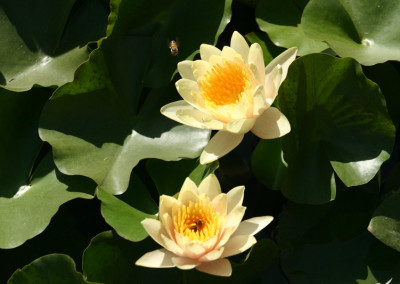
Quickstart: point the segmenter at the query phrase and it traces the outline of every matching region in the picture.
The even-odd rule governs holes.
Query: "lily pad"
[[[132,168],[141,160],[147,158],[154,158],[166,160],[176,160],[197,157],[208,142],[210,131],[180,125],[159,114],[161,106],[175,100],[178,96],[175,88],[172,84],[166,88],[147,90],[142,88],[142,80],[145,71],[143,65],[149,55],[148,47],[150,43],[144,39],[141,45],[136,44],[137,37],[124,38],[103,41],[99,49],[93,52],[89,61],[81,66],[77,71],[75,81],[59,88],[44,108],[39,127],[40,137],[52,145],[55,163],[62,173],[73,175],[83,175],[91,178],[103,189],[113,194],[121,194],[127,189]]]
[[[260,1],[259,2],[256,8],[256,20],[261,30],[267,33],[275,45],[288,48],[295,46],[298,47],[298,55],[303,55],[316,52],[320,52],[329,48],[326,44],[320,40],[315,40],[307,36],[304,31],[300,22],[304,7],[308,1],[284,0],[275,1]]]
[[[283,194],[295,202],[317,204],[326,203],[335,198],[337,176],[341,179],[346,186],[354,186],[364,184],[371,180],[379,170],[382,163],[388,159],[394,144],[395,129],[390,119],[386,108],[384,99],[378,86],[365,77],[359,64],[352,59],[338,59],[332,56],[324,54],[312,54],[300,58],[293,62],[289,69],[288,76],[281,87],[278,102],[281,109],[291,123],[292,131],[282,139],[282,144],[285,160],[288,164],[288,175],[282,190]]]
[[[94,41],[105,35],[108,10],[99,0],[89,0],[79,1],[61,0],[56,3],[50,0],[33,0],[28,3],[17,1],[3,1],[0,7],[0,33],[4,39],[0,48],[0,71],[3,78],[0,84],[11,90],[22,91],[31,89],[33,85],[50,86],[59,86],[72,80],[76,68],[87,59],[90,51],[86,45],[89,41]]]
[[[400,12],[400,1],[352,0],[345,1],[331,0],[310,0],[303,13],[301,20],[301,24],[306,34],[319,41],[326,41],[335,52],[342,57],[351,57],[355,59],[363,65],[372,65],[390,60],[400,60],[400,30],[397,28],[400,24],[400,19],[398,16]]]
[[[95,184],[87,178],[75,176],[73,177],[63,175],[56,169],[51,156],[50,152],[41,162],[38,167],[29,183],[22,187],[13,198],[0,198],[0,248],[14,248],[22,244],[27,240],[43,232],[50,222],[51,218],[55,215],[58,209],[63,203],[76,198],[83,198],[88,199],[93,198]]]

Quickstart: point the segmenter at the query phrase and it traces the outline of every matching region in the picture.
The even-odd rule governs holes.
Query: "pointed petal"
[[[224,46],[222,50],[221,57],[225,59],[233,61],[237,58],[242,61],[244,60],[240,57],[242,56],[238,53],[232,48],[228,46]]]
[[[198,191],[197,185],[188,177],[187,177],[184,182],[181,188],[180,192],[184,191],[189,189],[195,191],[196,193],[200,193]]]
[[[215,196],[216,196],[221,193],[221,189],[220,184],[217,178],[214,174],[210,174],[201,182],[198,188],[198,191],[200,194],[203,193],[208,196],[211,200],[215,198]]]
[[[173,256],[172,261],[179,269],[185,270],[192,269],[198,265],[202,264],[198,260],[190,258],[184,257],[174,257]]]
[[[269,63],[265,70],[265,74],[268,76],[269,73],[279,65],[282,70],[282,76],[278,85],[278,88],[280,85],[285,79],[287,75],[288,69],[291,63],[295,60],[297,52],[297,48],[296,47],[292,47],[282,53],[274,59]]]
[[[262,48],[261,47],[258,43],[253,43],[250,47],[248,58],[248,63],[256,78],[256,79],[259,83],[260,84],[264,84],[265,80],[265,67]]]
[[[164,215],[160,215],[161,217],[162,224],[170,239],[173,240],[174,240],[174,226],[171,215],[167,213],[164,213]]]
[[[196,101],[196,93],[199,93],[197,82],[187,79],[179,79],[175,84],[177,91],[186,102],[195,107],[199,106],[198,105]]]
[[[178,117],[177,113],[178,111],[187,110],[195,110],[195,108],[187,103],[186,101],[182,100],[170,103],[166,105],[161,108],[161,114],[162,114],[169,118],[182,124],[198,128],[206,128],[206,126],[200,124],[199,125],[197,121],[192,123],[182,120],[182,118]]]
[[[178,65],[177,64],[178,70],[182,78],[183,78],[195,81],[195,78],[193,74],[192,67],[193,61],[187,60],[186,60],[179,62]]]
[[[176,256],[175,255],[167,250],[165,249],[158,249],[145,254],[140,259],[136,261],[135,265],[153,268],[160,268],[175,267],[175,265],[172,261],[172,257]]]
[[[225,193],[221,193],[212,200],[212,204],[214,209],[214,212],[218,212],[222,215],[220,216],[225,216],[227,211],[227,196]]]
[[[182,204],[188,205],[190,201],[195,202],[198,198],[198,194],[197,186],[195,189],[191,187],[187,186],[183,186],[179,194],[178,199]],[[174,215],[174,212],[173,213]]]
[[[257,242],[254,236],[248,235],[239,235],[237,236],[232,236],[229,240],[225,245],[224,247],[224,251],[221,257],[227,257],[235,255],[244,252]]]
[[[204,262],[208,262],[213,261],[220,258],[224,250],[223,246],[221,249],[217,250],[215,250],[211,251],[199,258],[199,261]]]
[[[237,134],[242,134],[246,133],[252,129],[256,121],[256,118],[251,118],[247,119],[241,119],[230,121],[226,126],[226,130],[232,133]]]
[[[208,61],[211,56],[214,55],[220,56],[221,55],[221,51],[217,48],[214,46],[206,44],[201,44],[200,49],[200,56],[202,60]]]
[[[207,61],[201,60],[198,60],[194,61],[192,69],[193,69],[193,74],[195,78],[196,81],[202,78],[212,67],[212,65]]]
[[[165,195],[161,195],[160,197],[159,206],[159,216],[163,216],[166,214],[171,215],[173,206],[177,204],[177,199],[176,199],[173,197]]]
[[[176,111],[176,117],[181,120],[184,124],[194,127],[198,128],[207,129],[220,130],[222,129],[226,126],[223,122],[216,120],[207,114],[199,110],[195,109],[192,109],[187,108],[183,109],[180,109]]]
[[[206,250],[204,246],[197,241],[190,241],[186,242],[183,248],[184,254],[186,257],[193,258],[198,258],[202,255],[206,253]]]
[[[212,162],[225,155],[234,149],[238,145],[239,145],[243,138],[245,134],[236,134],[224,131],[219,131],[214,135],[205,148],[202,153],[200,157],[200,164],[206,164]]]
[[[276,108],[272,107],[266,109],[262,115],[258,118],[252,130],[251,131],[257,136],[263,139],[272,139],[284,136],[285,135],[290,132],[291,128],[290,124],[286,117]]]
[[[161,237],[165,245],[164,246],[166,249],[176,255],[183,255],[183,249],[179,246],[177,245],[175,241],[172,240],[166,236],[162,234],[161,233]]]
[[[205,262],[195,268],[199,271],[213,275],[220,276],[224,276],[226,277],[231,276],[232,272],[232,268],[230,263],[229,260],[225,259],[220,259],[210,262]]]
[[[262,113],[267,107],[266,96],[265,92],[264,87],[263,85],[258,85],[260,86],[257,86],[254,92],[253,99],[254,100],[253,105],[254,103],[253,112],[253,116],[255,116],[257,117],[262,114]]]
[[[154,240],[159,244],[164,247],[165,246],[163,241],[161,237],[162,232],[163,233],[165,234],[166,232],[163,228],[161,222],[157,220],[149,218],[145,218],[141,223],[144,228],[149,235]]]
[[[240,235],[254,235],[264,228],[271,222],[272,222],[273,218],[272,216],[262,216],[260,217],[255,217],[241,222],[239,226],[233,235],[233,236]]]
[[[240,224],[241,220],[242,221],[246,208],[247,207],[241,206],[237,206],[227,215],[226,219],[225,228],[226,228],[232,227],[236,229]]]
[[[227,194],[227,214],[229,214],[234,209],[239,206],[242,206],[242,204],[244,196],[244,191],[245,187],[243,186],[239,186],[230,190]]]
[[[264,86],[265,91],[266,103],[270,106],[271,106],[275,99],[278,93],[278,90],[280,82],[282,75],[282,68],[280,68],[276,67],[266,78],[265,88]]]
[[[234,31],[232,35],[230,46],[238,53],[240,54],[245,62],[247,62],[249,51],[249,46],[244,38],[241,34],[236,31]]]

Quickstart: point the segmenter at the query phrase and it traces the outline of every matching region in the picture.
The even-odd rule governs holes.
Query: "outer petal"
[[[222,50],[221,57],[228,60],[235,61],[237,59],[240,61],[238,62],[242,62],[244,61],[240,54],[238,53],[232,48],[228,46],[224,46]]]
[[[182,248],[176,244],[176,242],[165,236],[166,235],[161,234],[161,237],[165,245],[164,247],[171,252],[176,255],[177,255],[181,256],[184,253]]]
[[[194,202],[198,199],[197,188],[194,190],[188,187],[182,187],[182,189],[179,194],[178,199],[178,201],[182,202],[183,204],[188,205],[190,201]],[[174,211],[173,214],[175,213]]]
[[[165,215],[160,215],[160,219],[162,222],[162,224],[170,239],[173,240],[175,239],[174,226],[171,215],[170,215],[167,213],[163,214]]]
[[[207,114],[199,110],[195,109],[180,109],[176,111],[176,117],[178,117],[184,124],[192,126],[198,128],[207,129],[220,130],[225,128],[225,124],[223,122],[216,120]]]
[[[172,257],[172,261],[179,269],[186,270],[191,269],[195,267],[200,264],[202,263],[200,262],[195,259],[183,257]]]
[[[237,186],[229,191],[227,194],[227,214],[229,214],[234,209],[239,206],[242,206],[242,204],[244,196],[244,191],[245,187],[243,186]]]
[[[253,116],[257,117],[263,113],[263,112],[267,107],[268,106],[267,103],[265,90],[263,85],[260,85],[256,87],[256,88],[253,95],[254,104],[253,111]]]
[[[268,65],[265,70],[265,74],[268,76],[269,73],[279,65],[281,66],[282,70],[282,76],[278,85],[278,88],[280,85],[285,79],[287,75],[288,69],[291,63],[295,60],[297,52],[297,48],[296,47],[292,47],[282,53],[277,57],[272,60]]]
[[[195,81],[195,77],[193,76],[192,67],[193,61],[185,60],[180,62],[179,62],[177,66],[179,72],[182,77],[183,78]]]
[[[246,41],[242,35],[236,31],[234,31],[232,35],[230,46],[238,53],[240,54],[245,62],[247,62],[247,60],[249,52],[249,47]]]
[[[178,80],[175,84],[176,88],[179,93],[184,100],[196,108],[198,107],[198,103],[196,101],[195,94],[200,92],[199,91],[197,83],[197,82],[186,78]]]
[[[226,126],[226,130],[232,133],[238,134],[242,134],[246,133],[252,129],[256,121],[256,118],[250,118],[246,119],[241,119],[230,121]]]
[[[212,66],[208,61],[202,60],[195,60],[192,67],[193,72],[193,76],[194,76],[196,81],[200,79],[212,68]]]
[[[201,182],[198,188],[198,192],[201,194],[202,193],[206,194],[211,200],[221,193],[221,189],[220,184],[217,178],[214,174],[210,174]]]
[[[207,262],[216,260],[216,259],[220,258],[224,250],[223,246],[221,249],[217,250],[215,250],[211,251],[200,258],[199,257],[199,261],[203,262]]]
[[[221,51],[217,48],[214,46],[206,44],[201,44],[200,47],[200,56],[202,60],[204,60],[208,61],[211,56],[214,55],[220,56],[221,55]]]
[[[220,276],[224,276],[229,277],[232,273],[232,268],[230,263],[229,260],[225,259],[220,259],[210,262],[205,262],[195,268],[199,271],[210,274]]]
[[[159,244],[164,247],[165,245],[161,237],[161,234],[166,234],[166,232],[163,228],[161,222],[157,220],[149,218],[145,218],[141,223],[144,228],[146,231],[150,236],[154,240]]]
[[[281,137],[286,134],[290,132],[291,129],[290,124],[286,117],[276,108],[272,107],[266,109],[262,115],[258,118],[252,130],[251,131],[257,136],[263,139],[271,139]]]
[[[165,249],[158,249],[160,250],[155,250],[145,254],[138,260],[137,260],[135,264],[139,266],[149,267],[154,268],[162,268],[173,267],[177,266],[172,262],[172,257],[176,256],[175,255],[167,250]]]
[[[260,217],[255,217],[241,222],[239,226],[233,235],[233,236],[240,235],[254,235],[264,228],[271,222],[272,222],[273,218],[272,216],[262,216]]]
[[[236,134],[224,131],[220,131],[214,135],[205,148],[202,153],[200,157],[200,164],[206,164],[212,162],[225,155],[234,149],[238,145],[239,145],[243,138],[245,134]]]
[[[251,45],[248,58],[248,63],[256,78],[259,83],[260,84],[264,84],[265,80],[265,67],[262,48],[261,47],[258,43],[255,43]]]
[[[225,245],[224,247],[224,251],[221,257],[227,257],[241,253],[247,250],[248,249],[257,242],[255,238],[253,236],[249,235],[239,235],[237,236],[232,236],[229,240]]]
[[[236,228],[239,226],[242,219],[244,215],[246,208],[246,207],[241,206],[237,206],[228,214],[226,219],[225,228],[233,227]]]
[[[269,75],[266,80],[265,87],[265,91],[266,103],[270,106],[271,106],[277,95],[279,86],[281,80],[282,74],[282,68],[278,67],[274,68]]]
[[[180,123],[183,124],[194,127],[198,128],[207,129],[207,126],[197,121],[190,121],[188,122],[181,119],[183,118],[178,117],[177,113],[178,111],[187,110],[195,110],[195,108],[187,103],[186,101],[182,100],[170,103],[166,105],[161,108],[161,113],[167,117]]]
[[[159,206],[159,216],[161,217],[165,215],[166,213],[171,216],[172,212],[172,209],[175,204],[177,204],[177,199],[176,199],[173,197],[165,195],[161,195],[160,197]]]
[[[196,258],[196,259],[203,255],[207,252],[206,248],[198,241],[190,241],[186,242],[183,248],[184,254],[187,257],[192,258]]]
[[[212,204],[214,209],[214,212],[218,212],[222,215],[220,216],[225,216],[227,211],[227,196],[225,193],[221,193],[212,200]]]

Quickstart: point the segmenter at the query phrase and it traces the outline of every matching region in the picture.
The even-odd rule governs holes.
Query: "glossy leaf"
[[[314,40],[306,35],[300,23],[301,16],[305,5],[308,1],[301,1],[301,3],[295,0],[265,1],[259,1],[256,10],[256,20],[261,30],[267,33],[275,45],[288,48],[295,46],[298,46],[298,55],[303,55],[311,53],[318,52],[328,49],[328,47],[325,42]]]
[[[0,131],[1,135],[0,144],[0,197],[11,197],[17,192],[20,187],[28,184],[33,166],[42,145],[43,144],[39,137],[37,132],[39,117],[42,110],[43,106],[52,93],[48,90],[40,88],[35,88],[26,92],[16,93],[0,88]]]
[[[72,177],[63,175],[56,169],[51,156],[50,152],[42,161],[34,173],[32,178],[26,186],[22,187],[13,198],[0,198],[0,248],[13,248],[22,244],[27,240],[43,232],[50,222],[51,218],[55,215],[60,206],[70,200],[77,198],[82,198],[89,199],[94,197],[90,194],[94,193],[95,184],[88,179],[76,176]]]
[[[397,28],[400,23],[398,15],[400,12],[400,2],[396,1],[385,1],[367,0],[363,1],[353,0],[344,1],[332,0],[310,0],[303,13],[301,20],[301,24],[306,34],[320,41],[326,41],[331,48],[341,57],[351,57],[355,59],[363,65],[372,65],[390,60],[400,60],[400,32]]]
[[[146,218],[156,218],[156,216],[144,213],[132,207],[106,191],[100,188],[99,187],[96,194],[101,203],[101,212],[107,223],[114,228],[119,235],[124,238],[128,240],[136,242],[142,240],[148,236],[147,232],[144,229],[140,222]]]
[[[287,77],[281,87],[278,102],[281,109],[291,123],[292,131],[282,139],[282,145],[285,159],[288,164],[288,175],[282,190],[286,197],[296,202],[318,204],[327,202],[335,198],[336,185],[334,173],[348,186],[365,184],[373,178],[384,161],[388,159],[393,147],[395,130],[386,109],[384,99],[377,85],[367,79],[362,72],[361,68],[353,59],[339,59],[325,54],[313,54],[301,58],[292,63]]]
[[[77,174],[92,178],[103,189],[114,194],[121,194],[126,190],[132,169],[141,159],[154,158],[169,160],[178,160],[184,157],[192,158],[197,157],[208,142],[210,131],[179,125],[160,114],[160,107],[174,100],[177,95],[174,85],[161,89],[154,89],[149,92],[142,91],[141,79],[145,71],[142,65],[148,55],[149,41],[143,41],[143,45],[136,45],[135,37],[104,41],[99,49],[92,53],[91,59],[77,70],[76,80],[58,89],[43,110],[39,132],[42,139],[49,142],[53,147],[55,163],[61,172],[72,175]]]
[[[27,3],[23,1],[2,1],[0,8],[0,32],[5,39],[0,48],[0,71],[3,77],[0,83],[9,89],[23,91],[31,89],[33,85],[50,86],[58,86],[72,80],[74,72],[78,66],[88,58],[89,52],[86,45],[89,41],[96,40],[105,35],[107,16],[107,9],[97,0],[78,1],[74,0],[64,0],[55,2],[48,0],[34,0]]]
[[[11,277],[8,282],[8,284],[45,284],[52,283],[65,284],[74,283],[79,284],[94,283],[92,282],[87,282],[83,276],[83,275],[76,271],[76,266],[72,258],[67,255],[61,254],[50,254],[37,259],[23,268],[16,271]]]

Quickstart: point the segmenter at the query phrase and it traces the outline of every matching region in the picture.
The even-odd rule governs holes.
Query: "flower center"
[[[177,215],[173,216],[174,227],[177,232],[186,237],[190,240],[194,240],[205,241],[217,234],[218,232],[220,221],[220,216],[219,212],[215,212],[211,204],[207,205],[204,204],[203,200],[199,200],[195,202],[190,201],[188,207],[182,204],[178,210]]]
[[[201,90],[201,94],[207,105],[215,109],[218,106],[237,104],[242,98],[243,92],[249,88],[250,80],[250,73],[243,65],[232,61],[225,60],[222,64],[216,64],[210,69],[198,83]]]

